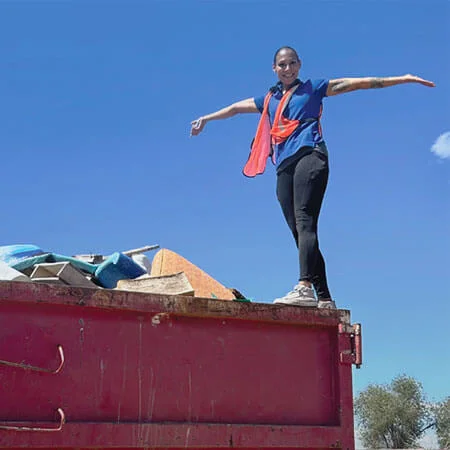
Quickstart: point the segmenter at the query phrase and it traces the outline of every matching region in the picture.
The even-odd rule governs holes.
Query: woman
[[[409,74],[404,76],[380,78],[344,78],[328,80],[323,79],[299,81],[298,77],[301,62],[296,51],[290,47],[282,47],[276,51],[273,63],[273,69],[279,81],[265,96],[245,99],[215,112],[202,117],[192,122],[191,135],[198,135],[209,121],[228,118],[241,113],[262,113],[249,160],[244,169],[244,174],[250,176],[262,173],[272,145],[267,144],[274,144],[273,156],[277,167],[277,196],[287,223],[293,235],[299,251],[300,275],[298,284],[287,295],[277,299],[273,303],[302,306],[317,306],[321,308],[337,308],[328,289],[324,259],[319,248],[317,229],[319,215],[328,180],[328,154],[320,124],[323,98],[362,89],[380,88],[407,83],[419,83],[429,87],[434,87],[434,83]]]

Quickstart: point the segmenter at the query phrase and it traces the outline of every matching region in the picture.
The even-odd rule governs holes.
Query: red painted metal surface
[[[360,327],[351,327],[348,311],[313,309],[110,291],[26,283],[0,282],[0,448],[234,448],[249,449],[354,448],[353,425],[352,364],[360,364]]]

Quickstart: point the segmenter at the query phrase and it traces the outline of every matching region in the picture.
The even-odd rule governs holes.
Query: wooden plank
[[[133,279],[119,280],[116,289],[120,290],[138,292],[143,292],[155,294],[172,295],[187,295],[194,296],[194,290],[188,279],[184,273],[180,272],[175,274],[153,277],[146,275]]]

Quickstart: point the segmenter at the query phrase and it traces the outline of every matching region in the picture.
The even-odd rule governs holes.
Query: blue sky
[[[365,365],[354,374],[356,393],[372,382],[385,383],[402,372],[420,379],[431,401],[450,395],[450,354],[449,347],[450,161],[429,151],[438,137],[449,131],[450,5],[448,1],[170,1],[84,2],[0,2],[0,135],[3,215],[0,244],[31,243],[62,254],[107,253],[155,243],[180,253],[228,286],[236,287],[255,301],[269,302],[295,285],[298,273],[296,249],[275,198],[275,173],[271,166],[262,177],[247,179],[241,175],[258,118],[255,114],[210,123],[199,137],[189,138],[189,122],[239,99],[262,95],[275,80],[271,67],[274,50],[283,45],[295,46],[303,62],[301,78],[416,74],[437,83],[435,90],[413,84],[341,95],[324,100],[323,128],[330,152],[331,174],[320,223],[321,246],[326,259],[331,290],[339,307],[351,309],[353,321],[363,323]]]

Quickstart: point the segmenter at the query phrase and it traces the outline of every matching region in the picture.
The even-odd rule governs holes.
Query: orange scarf
[[[272,92],[269,92],[264,99],[263,111],[257,129],[256,134],[251,146],[251,151],[247,162],[243,170],[244,175],[248,177],[253,177],[263,173],[265,169],[267,158],[272,155],[272,161],[275,165],[275,154],[273,150],[273,145],[278,145],[284,142],[295,130],[300,124],[300,120],[292,120],[288,119],[282,115],[293,94],[300,84],[296,84],[287,91],[282,97],[276,111],[274,119],[274,123],[272,127],[270,125],[268,110],[270,98],[272,97]]]

